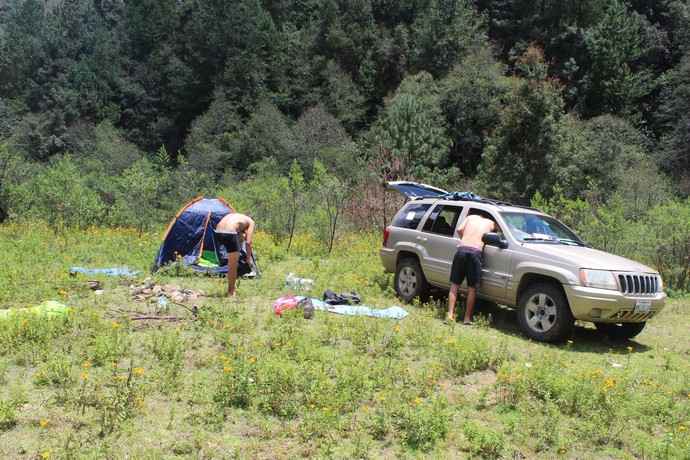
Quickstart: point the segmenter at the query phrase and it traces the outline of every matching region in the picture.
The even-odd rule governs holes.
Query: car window
[[[584,242],[561,222],[549,216],[536,214],[514,213],[503,213],[503,218],[509,225],[509,230],[518,241],[525,242],[550,242],[568,244],[585,245]]]
[[[416,229],[424,216],[431,206],[431,203],[408,203],[398,214],[391,225],[398,227],[410,229]]]
[[[424,225],[423,231],[448,236],[454,236],[454,230],[457,226],[458,220],[463,208],[462,207],[439,204],[432,210]]]

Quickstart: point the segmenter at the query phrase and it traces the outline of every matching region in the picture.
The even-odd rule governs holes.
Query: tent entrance
[[[219,261],[215,250],[204,249],[201,254],[200,258],[196,264],[203,267],[216,267],[220,266],[220,261]]]

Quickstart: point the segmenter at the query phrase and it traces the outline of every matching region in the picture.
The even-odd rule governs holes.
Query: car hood
[[[522,243],[523,248],[529,248],[530,252],[549,260],[559,259],[563,262],[577,265],[581,268],[598,269],[623,272],[640,272],[645,273],[658,274],[657,271],[645,265],[629,259],[599,250],[587,247],[545,243]]]

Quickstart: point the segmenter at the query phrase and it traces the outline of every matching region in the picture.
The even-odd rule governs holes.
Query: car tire
[[[394,287],[397,295],[403,300],[408,303],[412,303],[415,298],[419,298],[424,301],[428,295],[429,290],[429,286],[417,259],[408,257],[403,259],[397,264],[394,280]]]
[[[609,323],[594,323],[597,330],[602,333],[607,335],[612,338],[624,340],[632,338],[638,335],[646,327],[646,322],[641,322],[637,323],[623,323],[619,324]]]
[[[557,342],[563,340],[572,333],[575,321],[564,293],[558,287],[548,283],[537,283],[526,290],[520,297],[518,304],[518,318],[521,329],[528,337],[541,342]]]

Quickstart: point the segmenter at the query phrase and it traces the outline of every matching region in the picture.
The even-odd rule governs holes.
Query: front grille
[[[618,276],[621,293],[625,295],[655,295],[659,292],[660,286],[660,277],[656,275],[628,274],[619,273]]]

